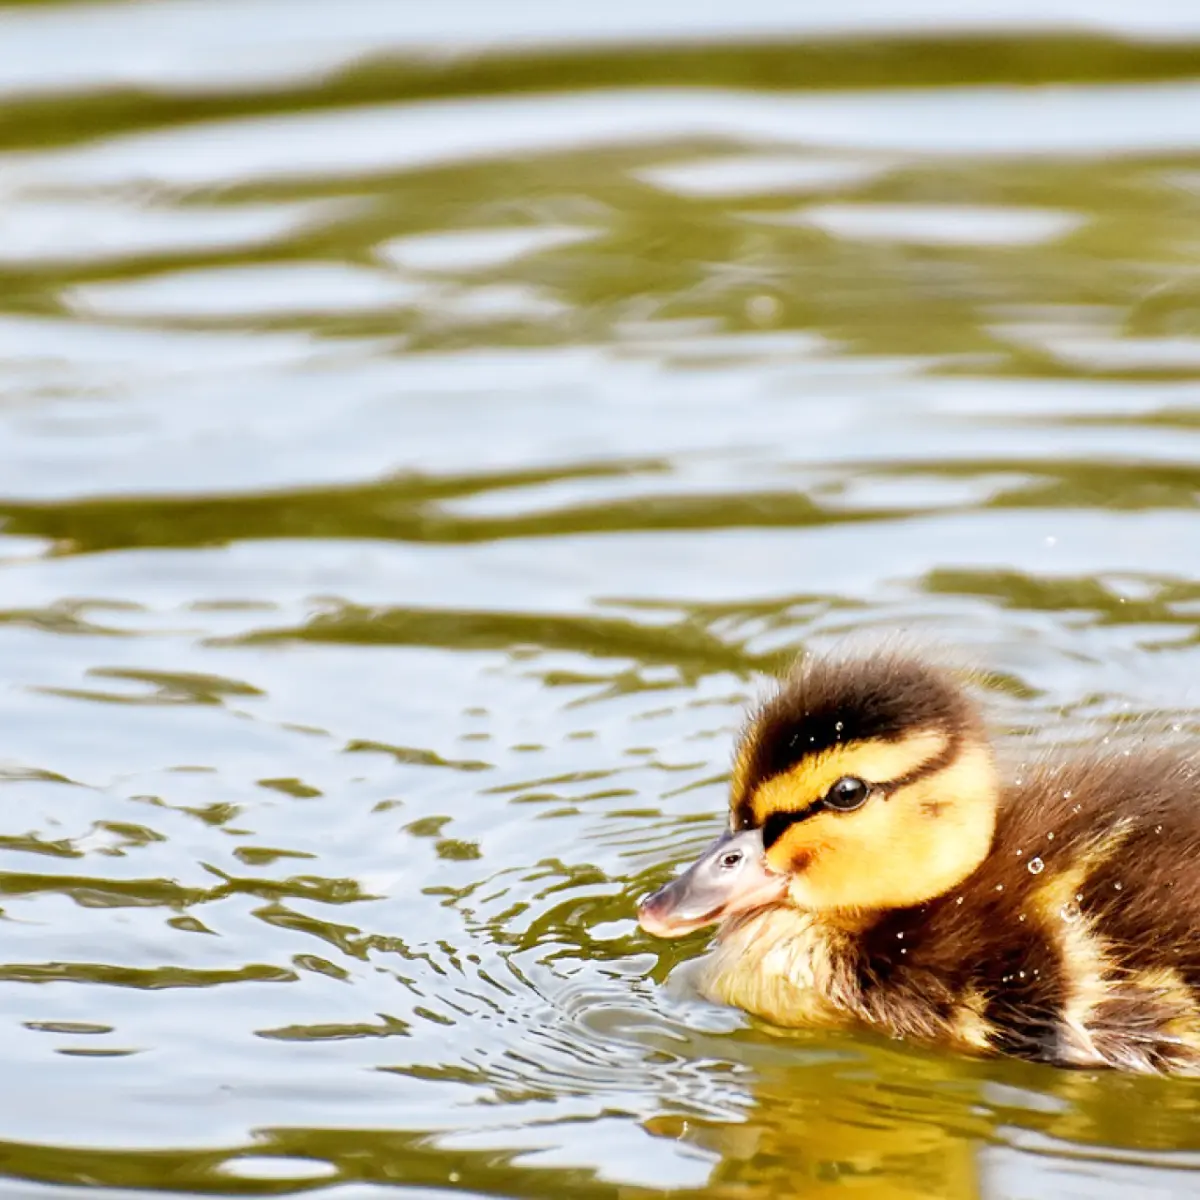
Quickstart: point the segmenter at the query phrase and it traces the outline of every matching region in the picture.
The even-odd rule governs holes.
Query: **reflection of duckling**
[[[974,1200],[982,1194],[976,1148],[994,1129],[977,1084],[946,1069],[946,1060],[927,1060],[915,1054],[890,1054],[875,1047],[862,1056],[816,1056],[801,1067],[788,1055],[756,1062],[746,1108],[735,1116],[658,1114],[645,1122],[650,1133],[687,1143],[718,1159],[704,1189],[705,1196],[744,1200],[803,1195],[804,1200],[842,1200],[856,1191],[875,1200]],[[902,1073],[905,1087],[894,1089],[884,1083],[895,1070]]]
[[[719,937],[700,974],[704,993],[784,1025],[829,1027],[864,1024],[890,1034],[1069,1065],[1200,1071],[1200,801],[1197,770],[1185,756],[1167,749],[1048,762],[1008,785],[1000,783],[979,715],[962,691],[944,674],[914,659],[894,656],[868,660],[804,662],[752,718],[738,750],[731,794],[731,828],[688,870],[644,901],[638,915],[645,930],[671,937],[720,921]]]

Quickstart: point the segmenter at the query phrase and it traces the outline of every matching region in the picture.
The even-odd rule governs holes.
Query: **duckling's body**
[[[700,973],[704,994],[784,1025],[815,1027],[866,1025],[895,1036],[1069,1065],[1200,1072],[1200,802],[1196,763],[1170,749],[1048,762],[1001,786],[979,718],[965,696],[947,677],[909,659],[878,662],[809,664],[791,677],[753,719],[740,747],[733,783],[731,832],[696,867],[645,902],[642,923],[657,933],[678,934],[714,918],[722,922],[717,940]],[[723,903],[719,878],[732,872],[740,877]]]

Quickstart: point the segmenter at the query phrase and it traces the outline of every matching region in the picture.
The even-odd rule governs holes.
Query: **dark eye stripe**
[[[895,791],[908,786],[948,766],[957,755],[961,742],[960,735],[953,735],[942,751],[899,778],[884,782],[868,783],[872,795],[877,795],[882,799],[887,799]],[[791,827],[827,810],[823,799],[819,799],[807,807],[797,811],[776,810],[768,814],[762,825],[764,848],[769,848]],[[743,807],[739,806],[738,823],[740,828],[753,828],[753,809],[748,800]]]
[[[835,805],[827,804],[823,797],[800,811],[774,811],[769,813],[763,824],[763,840],[764,848],[768,848],[781,837],[788,828],[812,817],[823,811],[840,812],[838,811],[852,812],[862,805],[840,811]],[[874,793],[879,792],[886,796],[889,785],[879,786],[865,783],[866,793],[864,800]]]
[[[962,742],[961,734],[953,732],[943,749],[905,774],[893,780],[867,783],[872,795],[884,800],[890,798],[891,794],[943,769],[951,764],[957,756]],[[769,848],[791,827],[827,810],[823,798],[798,811],[774,811],[768,814],[762,825],[764,848]],[[752,792],[735,805],[734,824],[737,829],[749,829],[755,826]]]
[[[824,811],[823,801],[818,801],[804,810],[796,811],[774,811],[768,814],[762,826],[764,848],[769,849],[791,827]]]

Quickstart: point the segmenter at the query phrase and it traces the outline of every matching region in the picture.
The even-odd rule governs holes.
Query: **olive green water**
[[[1200,1086],[990,1064],[854,1038],[783,1037],[660,986],[705,940],[664,947],[636,930],[634,901],[707,839],[720,821],[731,738],[764,670],[844,635],[904,629],[992,668],[996,725],[1073,739],[1152,711],[1192,724],[1200,669],[1200,20],[1183,5],[1112,6],[1113,24],[1072,25],[1070,5],[1010,4],[1006,21],[941,27],[938,6],[848,2],[832,14],[771,0],[715,5],[225,0],[149,4],[0,3],[0,1049],[0,1197],[322,1193],[333,1200],[390,1196],[1069,1197],[1200,1195]]]

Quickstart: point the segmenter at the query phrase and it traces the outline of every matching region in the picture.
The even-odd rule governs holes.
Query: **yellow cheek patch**
[[[839,745],[802,761],[786,773],[768,780],[757,788],[749,800],[754,822],[760,826],[772,812],[800,812],[825,796],[834,783],[846,776],[860,778],[870,783],[886,783],[903,778],[946,752],[950,743],[949,736],[942,730],[925,729],[896,741],[874,740]],[[744,784],[748,750],[743,750],[735,767],[733,797],[740,797],[739,783]]]

